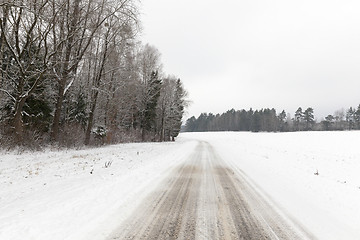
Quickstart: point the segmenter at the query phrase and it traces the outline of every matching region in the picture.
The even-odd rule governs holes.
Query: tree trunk
[[[17,101],[15,105],[15,112],[13,122],[13,124],[15,132],[16,141],[19,143],[23,141],[23,133],[24,131],[22,119],[22,109],[25,103],[26,99],[27,98],[22,98]]]
[[[5,39],[5,35],[4,31],[1,31],[0,44],[0,55],[1,53],[0,60],[0,65],[1,69],[0,78],[0,88],[2,88],[4,80],[3,75],[4,77],[5,65],[3,64],[4,56],[5,44],[4,37]],[[3,16],[1,29],[6,29],[7,15],[8,11],[7,7],[3,7]],[[0,92],[0,100],[1,98],[2,92]]]
[[[94,98],[92,103],[91,108],[89,115],[88,123],[85,135],[85,140],[84,144],[87,145],[89,145],[90,142],[91,130],[93,126],[94,113],[95,111],[97,99],[98,93],[98,91],[96,91],[94,95]]]
[[[71,54],[73,50],[73,44],[76,32],[77,25],[79,17],[79,8],[80,0],[76,0],[74,3],[74,9],[71,16],[71,22],[68,34],[68,38],[66,42],[65,58],[63,63],[61,75],[61,79],[58,81],[59,83],[58,99],[57,99],[51,135],[51,141],[57,141],[58,139],[59,126],[62,106],[65,92],[64,92],[67,81],[69,77],[70,70],[69,69]]]
[[[146,132],[144,128],[142,128],[142,142],[145,142],[145,134],[146,136],[145,132]]]
[[[92,104],[89,116],[89,119],[85,137],[85,145],[88,145],[90,140],[91,128],[92,130],[93,124],[94,114],[95,112],[98,95],[99,91],[100,83],[105,66],[105,64],[107,57],[108,44],[109,30],[108,30],[105,35],[105,42],[104,46],[103,55],[100,61],[100,67],[99,71],[94,80],[94,84],[95,90],[94,94],[92,97]]]
[[[165,130],[164,123],[165,122],[164,119],[165,115],[163,110],[161,119],[160,134],[160,142],[163,142],[164,140],[164,134]]]
[[[61,111],[62,106],[64,97],[64,84],[60,82],[59,87],[58,98],[56,104],[55,112],[53,122],[51,136],[51,140],[53,141],[57,141],[58,139],[59,125],[60,121]]]

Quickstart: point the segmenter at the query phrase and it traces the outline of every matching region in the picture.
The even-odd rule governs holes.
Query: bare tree
[[[124,136],[122,132],[126,131],[130,135],[134,132],[136,109],[137,104],[136,99],[138,93],[137,76],[137,71],[134,60],[134,52],[135,48],[134,37],[136,33],[132,28],[128,27],[123,30],[121,35],[114,39],[112,45],[112,49],[108,58],[108,62],[105,67],[107,73],[102,81],[104,85],[104,101],[102,101],[102,109],[104,109],[104,124],[108,130],[108,134],[106,140],[106,144],[115,141],[122,141]]]
[[[26,101],[42,82],[45,75],[52,65],[52,57],[55,52],[50,50],[48,44],[49,33],[57,15],[51,17],[46,12],[49,4],[49,0],[32,1],[8,1],[1,4],[2,11],[4,15],[0,18],[1,36],[2,60],[1,75],[2,75],[2,87],[0,90],[8,96],[13,107],[12,108],[12,126],[14,130],[17,141],[20,142],[23,140],[23,130],[22,113],[23,107]],[[3,84],[6,80],[6,88]]]
[[[168,115],[171,111],[172,108],[174,108],[174,99],[175,87],[176,89],[175,83],[176,77],[170,76],[169,76],[163,79],[163,85],[161,90],[161,94],[159,98],[158,109],[158,122],[159,140],[161,141],[170,140],[169,128],[167,126],[170,119]],[[168,139],[164,139],[167,137],[168,135]]]
[[[61,111],[63,103],[64,96],[75,80],[78,69],[91,43],[99,32],[107,23],[110,17],[118,18],[119,22],[124,15],[136,20],[137,13],[135,4],[133,0],[122,0],[118,1],[100,0],[74,0],[72,1],[66,1],[66,12],[59,21],[59,25],[53,30],[54,40],[62,42],[61,49],[56,59],[61,63],[54,71],[57,79],[57,87],[58,91],[51,137],[55,141],[58,135]]]
[[[138,96],[138,117],[140,125],[141,130],[142,140],[144,141],[149,131],[155,133],[156,107],[158,98],[160,95],[160,90],[162,71],[161,55],[159,51],[156,47],[147,44],[142,47],[138,54],[137,59],[139,74],[138,87],[139,85],[140,92]]]
[[[64,140],[72,132],[76,132],[77,136],[84,136],[84,144],[89,144],[92,131],[96,125],[100,125],[109,132],[105,142],[112,143],[114,134],[124,131],[128,131],[139,139],[146,140],[167,140],[177,135],[180,129],[184,103],[180,93],[183,89],[180,80],[170,79],[164,84],[160,51],[149,44],[143,45],[135,39],[139,29],[137,0],[4,0],[0,4],[1,17],[0,22],[0,92],[1,107],[1,114],[8,114],[8,122],[4,126],[14,133],[18,142],[24,141],[25,125],[30,126],[30,119],[36,119],[36,115],[28,110],[33,100],[44,100],[46,95],[49,102],[42,101],[47,108],[46,129],[41,133],[55,141],[59,141],[60,133]],[[31,129],[38,130],[37,125],[33,124]]]
[[[345,120],[345,111],[344,109],[340,109],[340,110],[335,111],[334,115],[335,121],[335,129],[338,130],[344,130],[346,128],[344,118]]]
[[[107,20],[103,28],[99,28],[99,35],[94,39],[95,53],[93,61],[93,75],[91,84],[92,86],[91,93],[89,118],[85,136],[85,144],[88,145],[90,140],[90,136],[93,125],[95,112],[99,95],[101,84],[106,82],[106,78],[110,78],[110,89],[111,91],[111,86],[115,80],[116,73],[120,66],[120,65],[116,67],[109,63],[109,59],[114,59],[114,52],[119,59],[126,53],[120,50],[122,50],[121,46],[125,45],[129,39],[133,39],[136,32],[133,30],[133,26],[137,24],[136,16],[131,16],[130,18],[128,14],[118,15],[110,16]],[[115,125],[116,114],[110,118],[111,126]],[[110,69],[106,66],[109,65],[115,67]],[[105,85],[102,89],[106,91]],[[108,58],[112,55],[112,58]]]

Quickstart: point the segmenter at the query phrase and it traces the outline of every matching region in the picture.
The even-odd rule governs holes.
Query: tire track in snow
[[[185,162],[174,170],[168,177],[139,207],[129,219],[110,235],[109,239],[303,239],[306,234],[302,234],[301,230],[291,228],[289,224],[240,176],[234,173],[208,142],[199,142],[198,146]]]

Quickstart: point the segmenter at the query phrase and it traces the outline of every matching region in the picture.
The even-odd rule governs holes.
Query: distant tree
[[[212,113],[209,113],[207,118],[208,124],[208,129],[211,129],[213,131],[219,131],[219,125],[218,123],[220,116],[218,113],[216,116]]]
[[[249,122],[247,116],[247,111],[243,109],[239,113],[239,118],[238,123],[239,127],[238,130],[241,131],[249,131]]]
[[[346,121],[348,130],[350,130],[354,129],[354,116],[355,112],[353,108],[351,106],[346,112]]]
[[[295,113],[295,116],[292,120],[290,114],[283,111],[277,115],[275,108],[269,109],[269,108],[253,111],[251,108],[247,111],[243,109],[241,110],[236,110],[232,109],[220,114],[213,115],[213,114],[202,113],[198,118],[192,117],[187,120],[185,131],[250,131],[254,132],[269,131],[288,131],[311,130],[317,131],[322,130],[335,130],[334,126],[337,120],[340,124],[344,115],[341,111],[337,111],[337,118],[331,115],[327,116],[321,123],[317,123],[315,120],[313,108],[309,107],[303,112],[300,106]]]
[[[197,131],[197,119],[193,116],[191,117],[188,119],[187,119],[186,123],[185,127],[186,125],[186,132],[193,132]]]
[[[328,115],[321,123],[322,123],[324,130],[326,130],[327,131],[332,129],[332,125],[334,124],[334,117],[332,115]]]
[[[266,131],[274,132],[278,131],[278,120],[277,116],[276,111],[273,107],[272,109],[267,109],[267,116],[266,121],[268,122]]]
[[[279,131],[284,132],[282,131],[287,131],[285,130],[286,128],[286,113],[284,109],[282,112],[278,114],[277,119],[278,117]]]
[[[251,131],[256,132],[262,131],[261,130],[261,113],[257,110],[256,110],[253,115],[253,119],[252,123],[253,122]]]
[[[208,131],[208,114],[206,113],[201,113],[199,117],[198,118],[197,131],[200,132],[204,132]],[[209,130],[211,130],[210,128]]]
[[[306,128],[305,128],[307,131],[311,129],[312,125],[314,122],[314,116],[313,112],[314,114],[313,108],[309,108],[311,107],[307,108],[304,112],[303,116],[306,126]]]
[[[254,112],[252,108],[250,108],[248,112],[247,110],[247,131],[251,131],[253,127],[254,123],[253,119],[254,117]]]
[[[359,104],[355,112],[355,108],[354,110],[354,126],[356,129],[360,129],[360,104]]]
[[[296,111],[294,117],[294,130],[297,131],[301,130],[302,129],[302,125],[301,127],[304,117],[304,112],[303,114],[302,109],[300,106]]]
[[[340,109],[340,110],[335,111],[334,116],[335,122],[334,126],[335,130],[343,130],[345,129],[345,125],[344,121],[345,115],[344,109]]]

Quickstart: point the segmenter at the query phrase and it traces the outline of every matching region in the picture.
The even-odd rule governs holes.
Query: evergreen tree
[[[243,109],[243,110],[240,111],[239,116],[240,114],[239,119],[239,126],[238,130],[241,131],[249,131],[249,121],[247,117],[247,111]]]
[[[162,82],[158,77],[158,73],[157,71],[153,71],[150,78],[148,92],[148,98],[145,104],[145,108],[143,114],[141,123],[142,133],[142,138],[143,142],[145,140],[145,136],[147,132],[151,132],[155,133],[156,131],[155,127],[156,119],[156,110],[158,99],[160,95],[160,91]]]
[[[262,131],[261,130],[261,115],[260,117],[261,113],[257,110],[256,110],[253,115],[252,127],[251,131],[256,132]]]
[[[302,127],[301,126],[303,121],[304,115],[303,111],[302,113],[302,108],[300,107],[296,110],[294,118],[294,127],[295,129],[293,130],[298,131],[302,129]]]
[[[49,75],[45,74],[46,68],[42,62],[40,51],[37,46],[31,45],[28,48],[23,50],[20,63],[15,64],[19,57],[14,55],[16,53],[6,50],[4,53],[4,58],[2,62],[3,68],[7,70],[3,74],[2,78],[5,83],[1,90],[7,92],[5,103],[0,110],[4,113],[2,119],[7,126],[12,126],[7,133],[12,134],[14,129],[15,136],[18,143],[21,144],[25,143],[24,138],[24,134],[29,130],[38,134],[48,132],[51,119],[51,115],[52,109],[46,81],[49,79]]]
[[[23,122],[27,129],[29,129],[44,133],[47,133],[49,130],[52,118],[52,114],[51,114],[53,110],[51,104],[44,94],[43,92],[42,94],[34,94],[29,97],[25,102],[23,109]]]
[[[312,125],[314,122],[314,116],[313,112],[314,114],[313,108],[309,108],[311,107],[308,108],[304,111],[303,118],[305,122],[306,126],[306,128],[305,128],[307,131],[311,129]]]
[[[176,82],[175,96],[174,103],[174,114],[172,128],[170,132],[170,136],[174,142],[174,138],[177,137],[181,130],[182,121],[183,113],[184,115],[185,103],[185,98],[187,94],[183,87],[182,83],[180,79],[179,78]]]
[[[251,107],[250,109],[247,113],[247,117],[248,127],[247,125],[248,130],[246,131],[252,131],[253,125],[254,125],[253,122],[254,112]]]
[[[201,113],[199,117],[198,118],[198,127],[197,131],[202,132],[208,131],[207,122],[207,115],[208,117],[207,113]]]
[[[80,88],[76,94],[75,98],[71,103],[69,106],[70,107],[69,112],[69,121],[72,123],[76,123],[81,125],[84,130],[87,122],[88,115],[86,109],[87,104],[86,101],[86,96],[81,89],[83,88],[81,86]]]
[[[185,127],[186,125],[185,131],[188,132],[196,132],[197,130],[197,119],[193,116],[191,117],[188,119],[187,119],[186,123]]]
[[[277,118],[278,118],[279,129],[281,132],[285,131],[286,121],[286,113],[284,109],[281,113],[280,112]]]
[[[354,127],[359,130],[360,128],[360,103],[358,107],[355,112],[355,108],[353,111],[354,111],[353,115],[354,121]]]
[[[348,126],[348,130],[350,130],[354,129],[354,114],[355,112],[351,106],[346,112],[346,121]]]

